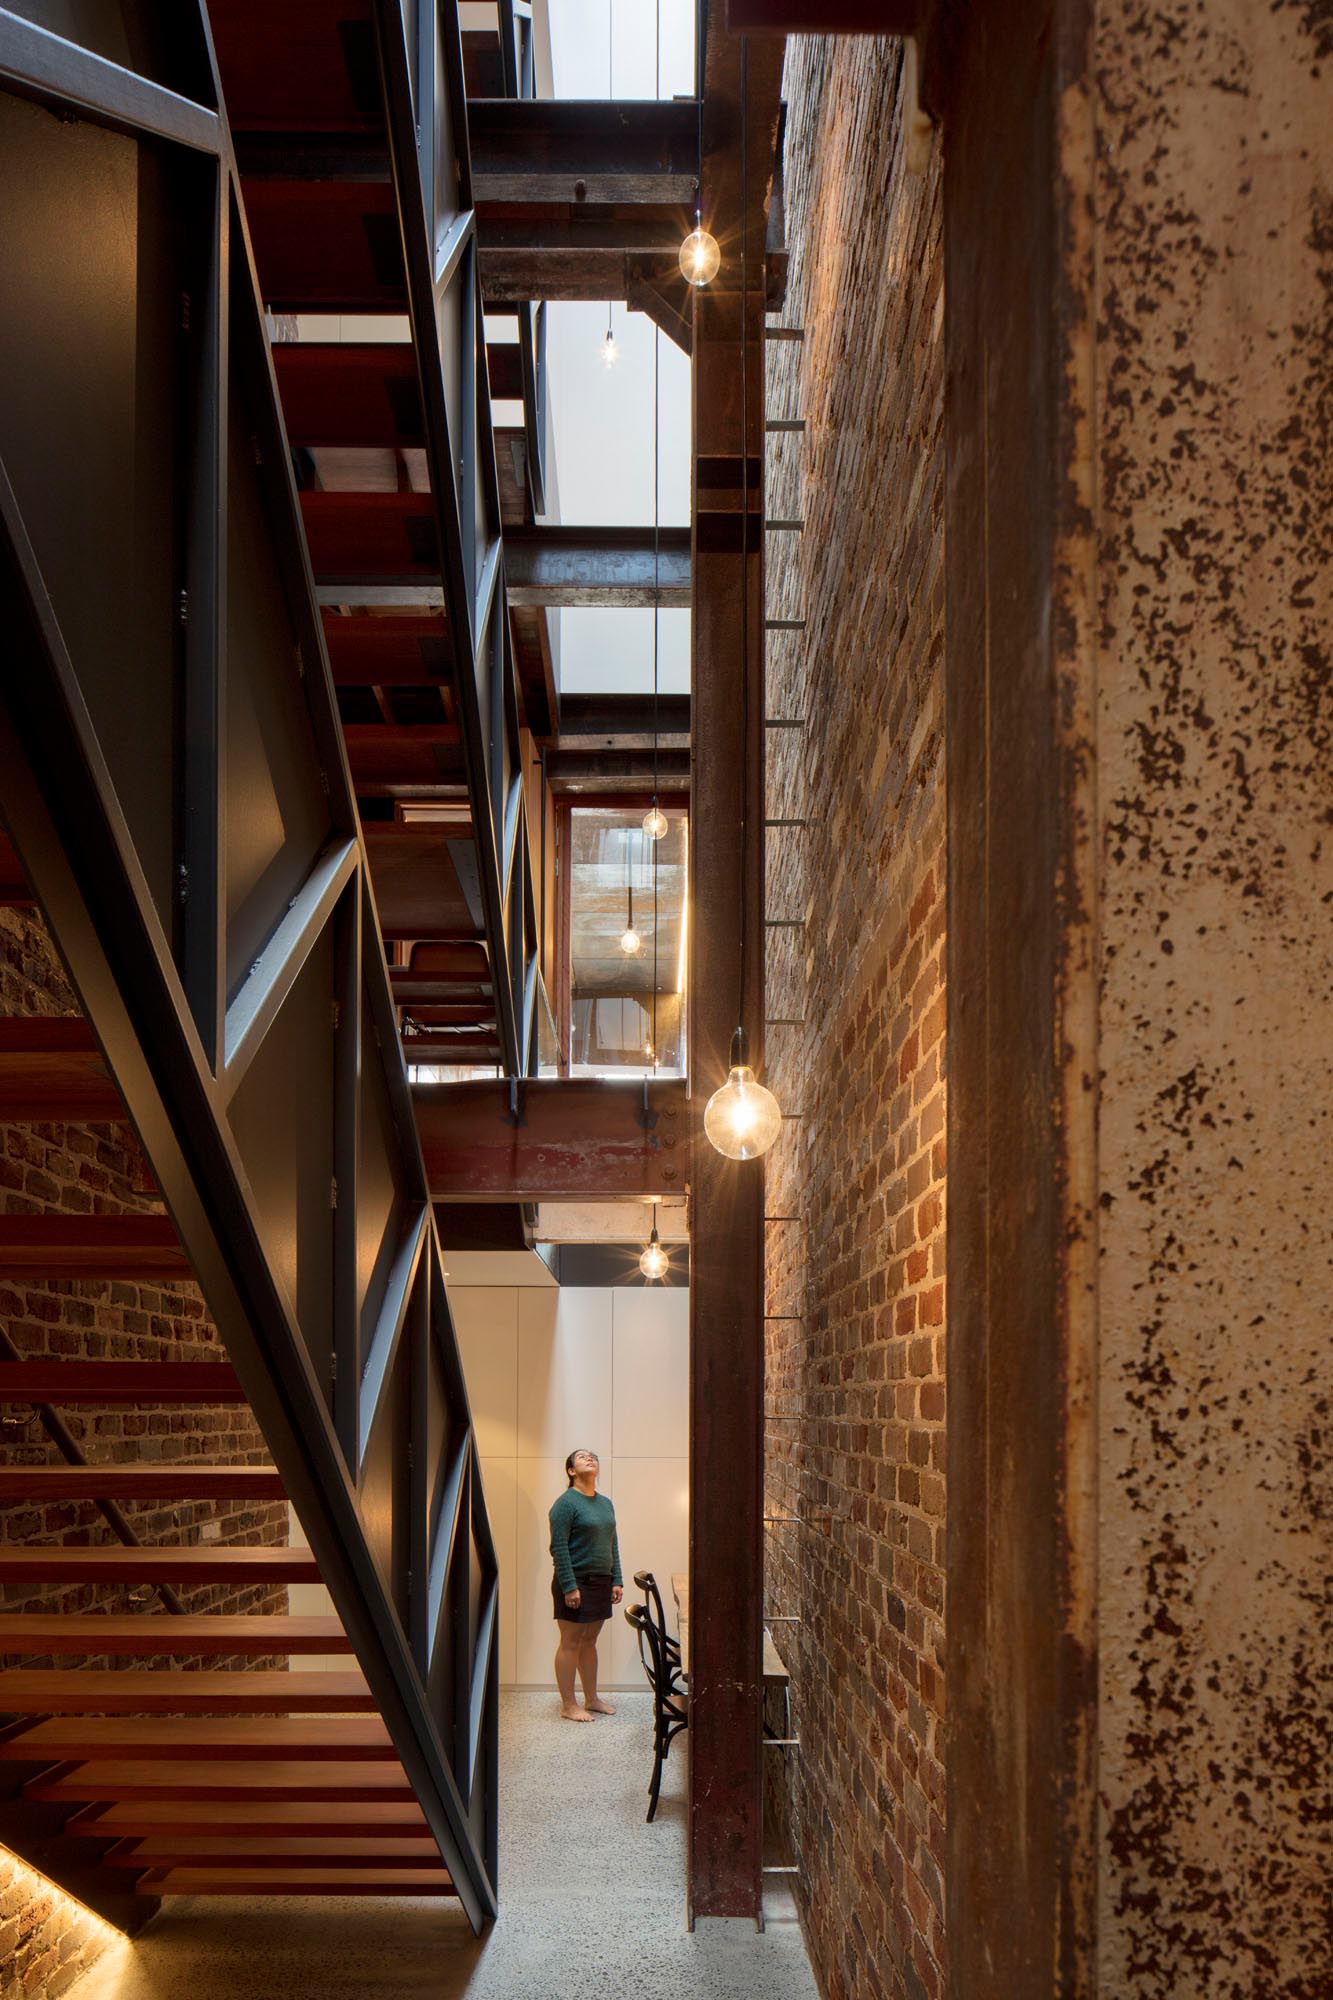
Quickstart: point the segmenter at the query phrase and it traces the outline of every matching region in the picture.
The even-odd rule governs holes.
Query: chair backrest
[[[625,1606],[624,1615],[637,1637],[641,1662],[650,1687],[660,1702],[670,1690],[671,1677],[659,1635],[648,1607],[644,1603]]]
[[[653,1573],[647,1570],[634,1573],[634,1583],[644,1594],[648,1612],[654,1623],[665,1652],[679,1652],[678,1643],[669,1632],[667,1628],[663,1600]]]

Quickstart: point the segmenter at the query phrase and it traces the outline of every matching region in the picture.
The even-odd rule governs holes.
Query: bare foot
[[[576,1706],[562,1706],[560,1713],[562,1718],[573,1722],[586,1723],[591,1722],[591,1717],[586,1710]]]
[[[615,1707],[599,1697],[595,1697],[587,1702],[587,1710],[593,1713],[607,1715],[614,1715],[616,1711]]]

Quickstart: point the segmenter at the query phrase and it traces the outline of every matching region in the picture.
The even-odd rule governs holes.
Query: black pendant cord
[[[653,650],[653,785],[652,808],[655,817],[659,811],[659,644],[660,600],[660,469],[659,446],[660,414],[660,329],[654,323],[653,427],[653,521],[654,543]],[[659,1062],[658,1023],[659,950],[659,858],[660,840],[655,830],[651,841],[653,904],[653,979],[651,1005],[651,1064],[655,1071]],[[655,99],[661,99],[661,0],[657,0],[655,15]]]
[[[653,649],[653,814],[659,814],[659,689],[660,551],[659,435],[660,425],[660,329],[654,325],[653,479],[654,557]],[[661,841],[655,829],[651,843],[653,902],[653,973],[651,1029],[652,1063],[655,1070],[658,1062],[658,985],[659,852]]]
[[[740,250],[740,359],[742,472],[741,549],[742,553],[741,632],[741,693],[742,697],[740,899],[737,1028],[733,1039],[732,1066],[747,1061],[745,1030],[745,973],[748,938],[746,877],[748,860],[750,757],[749,690],[749,620],[751,523],[749,503],[748,318],[748,37],[741,36],[740,179],[741,213]]]

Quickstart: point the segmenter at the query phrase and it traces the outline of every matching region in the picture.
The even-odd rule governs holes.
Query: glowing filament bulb
[[[644,817],[642,824],[644,833],[654,841],[662,839],[669,830],[669,821],[655,800],[651,809]]]
[[[696,223],[696,227],[682,242],[679,254],[679,264],[682,274],[691,286],[700,287],[706,285],[717,275],[721,260],[720,247],[712,234]]]
[[[740,1059],[744,1053],[744,1037],[738,1029],[733,1045],[733,1060],[726,1083],[709,1098],[704,1115],[704,1131],[711,1144],[726,1157],[742,1160],[758,1157],[770,1147],[781,1130],[782,1113],[776,1097],[755,1079],[754,1071]]]
[[[666,1274],[669,1268],[669,1258],[660,1241],[658,1229],[654,1222],[649,1242],[642,1252],[639,1259],[639,1268],[644,1277],[651,1282],[660,1281]]]
[[[602,365],[609,371],[617,365],[620,357],[620,349],[614,338],[611,328],[608,326],[601,351],[601,357]]]

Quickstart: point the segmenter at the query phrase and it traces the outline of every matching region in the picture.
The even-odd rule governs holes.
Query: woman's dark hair
[[[565,1462],[565,1468],[567,1476],[567,1485],[572,1487],[574,1480],[573,1464],[576,1457],[585,1452],[596,1459],[596,1453],[585,1447],[578,1447],[569,1454]]]

